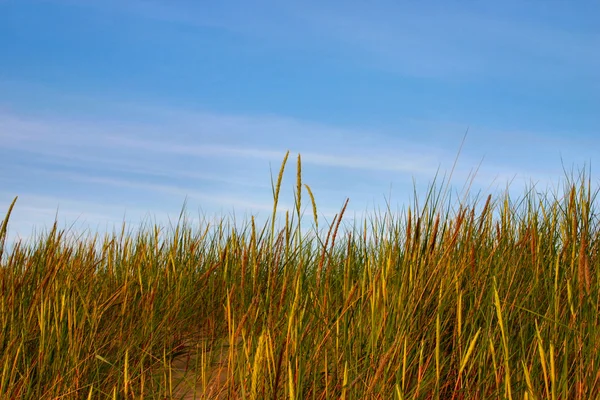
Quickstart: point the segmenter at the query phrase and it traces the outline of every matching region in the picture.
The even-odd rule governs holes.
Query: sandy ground
[[[199,344],[185,343],[189,353],[178,357],[172,362],[171,367],[172,381],[175,388],[172,398],[185,400],[198,399],[212,399],[217,400],[230,398],[225,388],[229,377],[228,364],[228,360],[229,344],[218,345],[216,350],[205,349]],[[201,374],[202,372],[202,356],[204,356],[204,362],[210,364],[206,370],[204,380]],[[241,338],[238,338],[236,346],[241,346]],[[198,370],[196,373],[196,365]]]

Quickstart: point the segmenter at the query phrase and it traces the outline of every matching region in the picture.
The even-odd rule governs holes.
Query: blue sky
[[[484,194],[505,188],[508,181],[518,194],[523,185],[534,181],[543,188],[557,185],[566,169],[591,166],[593,176],[600,149],[600,4],[595,1],[376,1],[256,1],[49,0],[45,1],[0,0],[0,205],[4,211],[14,196],[20,196],[10,224],[10,238],[25,238],[58,219],[62,227],[75,221],[78,229],[102,230],[126,220],[133,228],[147,216],[160,223],[177,218],[186,197],[189,216],[251,215],[267,218],[271,208],[270,167],[275,175],[287,149],[292,153],[282,192],[282,209],[293,207],[295,154],[302,154],[304,181],[312,187],[323,219],[329,221],[349,196],[349,216],[385,206],[387,198],[395,209],[407,203],[415,186],[423,192],[438,171],[449,173],[467,127],[469,132],[453,178],[457,192],[478,167],[472,189]]]

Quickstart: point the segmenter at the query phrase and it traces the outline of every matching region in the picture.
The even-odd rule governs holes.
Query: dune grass
[[[190,226],[183,217],[173,230],[151,225],[138,232],[121,231],[104,237],[71,238],[56,226],[32,243],[19,243],[7,253],[3,250],[12,203],[0,229],[0,399],[161,399],[166,398],[339,399],[590,399],[600,394],[599,233],[593,187],[585,172],[567,178],[562,191],[539,194],[533,188],[515,201],[507,194],[451,202],[444,187],[432,186],[422,204],[416,200],[401,213],[379,212],[352,227],[341,223],[347,203],[324,231],[311,189],[302,183],[300,156],[295,192],[296,206],[279,225],[275,219],[287,154],[274,187],[273,217],[261,228],[251,218],[241,230],[226,222]],[[302,216],[301,191],[309,196],[309,217]],[[312,230],[301,229],[303,219],[312,219]]]

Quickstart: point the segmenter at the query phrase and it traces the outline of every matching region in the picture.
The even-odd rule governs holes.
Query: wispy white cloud
[[[118,225],[126,214],[130,223],[147,215],[158,215],[164,221],[177,216],[186,197],[191,210],[199,208],[211,215],[235,212],[269,215],[273,206],[268,167],[276,175],[286,150],[302,154],[304,181],[313,187],[321,217],[329,219],[338,212],[346,197],[352,199],[346,217],[361,216],[371,208],[382,204],[392,184],[395,202],[408,202],[415,177],[418,190],[424,189],[438,171],[442,175],[450,171],[463,131],[450,124],[440,124],[436,132],[414,134],[436,124],[410,122],[415,131],[398,132],[363,128],[345,128],[274,116],[247,116],[218,114],[138,105],[135,113],[142,116],[146,113],[153,116],[152,124],[114,118],[54,117],[6,112],[0,113],[0,137],[4,145],[0,167],[0,179],[3,183],[2,206],[6,208],[14,195],[21,195],[12,223],[11,235],[27,235],[33,227],[52,224],[59,205],[59,217],[66,221],[80,219],[90,226]],[[549,138],[540,133],[524,132],[506,133],[478,127],[472,129],[453,177],[453,184],[462,185],[483,156],[487,155],[476,177],[474,190],[504,189],[505,180],[514,178],[546,182],[560,175],[559,153],[569,151],[570,160],[577,160],[577,155],[589,154],[595,146],[580,146],[565,139]],[[293,209],[294,162],[291,158],[280,199],[280,212]],[[527,156],[536,151],[548,162],[542,163]],[[450,125],[453,132],[445,131]]]
[[[191,124],[171,120],[160,127],[104,121],[95,122],[68,121],[52,119],[33,120],[12,115],[0,114],[0,131],[7,147],[38,153],[80,160],[84,151],[86,157],[109,156],[111,150],[137,154],[155,153],[159,156],[170,156],[184,155],[202,158],[247,158],[275,162],[280,161],[287,150],[302,153],[304,163],[324,166],[375,171],[394,171],[415,174],[431,174],[438,165],[431,165],[441,153],[440,149],[431,148],[426,151],[420,145],[399,140],[393,140],[398,146],[393,149],[376,142],[383,136],[364,131],[337,128],[274,117],[240,117],[198,113]],[[165,130],[174,131],[166,140]],[[356,149],[357,142],[364,145]],[[327,151],[313,151],[320,148]]]
[[[126,214],[129,224],[149,213],[164,221],[170,215],[176,217],[185,198],[191,210],[198,206],[209,215],[224,214],[231,212],[261,214],[263,219],[270,215],[272,204],[269,176],[269,162],[276,174],[286,149],[283,142],[287,142],[293,150],[324,149],[302,153],[305,174],[314,176],[316,183],[314,188],[322,218],[330,218],[338,212],[343,200],[360,186],[371,185],[351,171],[360,171],[368,175],[389,171],[411,171],[417,174],[428,173],[429,168],[422,165],[425,154],[418,161],[415,154],[404,160],[380,156],[387,152],[385,145],[375,142],[357,149],[353,143],[371,134],[274,117],[241,117],[165,110],[160,123],[151,125],[107,119],[61,118],[0,112],[0,134],[4,143],[0,177],[3,182],[2,203],[6,208],[14,195],[21,195],[11,222],[10,238],[27,237],[34,228],[47,227],[54,221],[58,207],[58,217],[67,225],[72,221],[79,220],[78,231],[118,225]],[[285,186],[282,190],[279,206],[280,213],[294,208],[293,190]],[[364,208],[363,200],[357,199],[350,207]],[[288,178],[293,179],[292,164],[288,169]],[[309,176],[304,181],[314,185]],[[159,114],[154,108],[148,113]]]
[[[112,178],[101,176],[92,176],[80,173],[62,172],[46,172],[38,169],[37,174],[44,175],[54,178],[60,178],[79,183],[96,184],[107,186],[139,189],[145,191],[162,193],[174,198],[187,198],[199,200],[223,206],[234,207],[242,209],[260,211],[268,211],[272,210],[272,205],[268,203],[262,203],[249,201],[233,196],[213,195],[188,188],[184,188],[179,186],[165,184],[145,183],[127,179]],[[282,204],[283,208],[292,209],[291,205]]]
[[[143,112],[154,117],[153,124],[141,122],[124,122],[118,119],[52,118],[0,112],[0,136],[6,149],[45,156],[56,164],[74,167],[84,165],[96,164],[107,170],[136,172],[154,175],[220,181],[231,184],[250,183],[247,178],[237,179],[227,166],[235,165],[236,172],[264,172],[270,163],[277,168],[287,150],[302,154],[303,164],[317,168],[330,167],[348,171],[361,171],[365,173],[394,172],[417,177],[430,177],[439,169],[448,170],[452,165],[465,128],[455,124],[432,124],[428,121],[408,121],[409,129],[385,130],[339,127],[275,116],[250,116],[230,115],[148,106],[134,106],[123,104],[123,108],[133,107],[138,114]],[[517,162],[528,172],[534,165],[525,157],[533,149],[540,154],[556,158],[556,165],[562,152],[570,156],[592,152],[595,141],[591,137],[580,139],[585,142],[573,142],[568,136],[524,131],[509,131],[477,126],[471,128],[460,161],[471,168],[483,157],[487,157],[485,163],[499,170]],[[260,179],[257,174],[251,174],[251,179]],[[267,186],[256,182],[259,187]],[[508,161],[503,167],[502,160]]]

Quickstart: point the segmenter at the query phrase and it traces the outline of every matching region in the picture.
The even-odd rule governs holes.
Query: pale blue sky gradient
[[[459,192],[469,175],[480,166],[473,187],[484,194],[503,188],[511,180],[518,193],[523,184],[537,182],[541,188],[558,184],[566,168],[594,167],[600,156],[600,4],[595,1],[438,1],[420,2],[388,1],[258,1],[5,0],[0,3],[0,207],[5,211],[15,194],[20,196],[10,224],[10,237],[29,237],[34,227],[39,230],[53,222],[57,211],[62,226],[76,221],[80,229],[102,230],[126,219],[133,226],[149,215],[159,223],[177,218],[186,197],[189,216],[251,215],[267,218],[272,205],[269,167],[276,174],[287,149],[293,153],[282,191],[282,208],[292,208],[296,153],[302,153],[304,181],[312,186],[322,217],[330,220],[349,196],[349,216],[384,207],[391,194],[391,207],[400,208],[410,199],[414,182],[422,192],[437,173],[449,173],[466,129],[470,129],[453,179]]]

